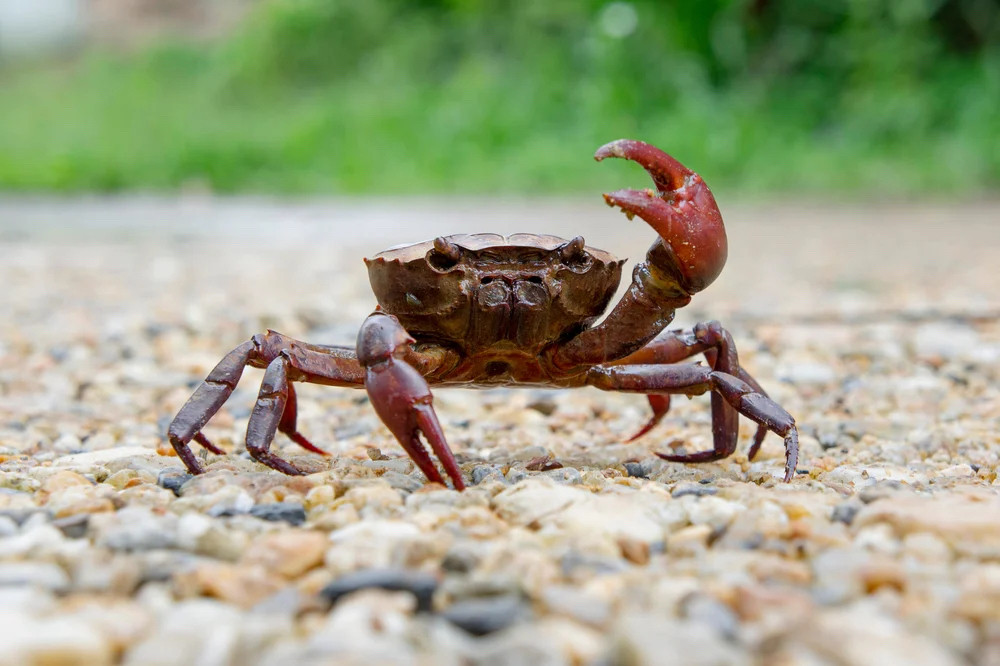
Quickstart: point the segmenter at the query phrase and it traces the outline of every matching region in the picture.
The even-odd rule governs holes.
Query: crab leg
[[[290,381],[301,381],[337,386],[358,386],[363,382],[361,369],[352,349],[306,344],[272,331],[254,336],[224,357],[180,410],[168,428],[168,440],[192,475],[205,471],[189,447],[189,441],[194,440],[212,452],[220,455],[226,453],[213,444],[201,433],[201,429],[222,406],[234,391],[246,367],[269,368],[280,360],[281,370],[276,367],[265,375],[261,398],[265,401],[261,407],[256,406],[250,420],[253,427],[275,421],[274,429],[267,427],[261,433],[270,432],[269,436],[253,438],[253,448],[247,442],[250,454],[273,468],[288,472],[284,461],[272,466],[263,458],[273,455],[266,452],[276,429],[307,450],[326,455],[323,451],[312,444],[297,429],[297,399]],[[258,458],[254,451],[264,451],[267,455]],[[278,375],[284,372],[284,380]]]
[[[428,479],[444,485],[444,480],[420,439],[421,432],[457,490],[464,490],[464,482],[456,461],[447,443],[432,405],[433,398],[426,380],[411,364],[399,357],[406,353],[413,340],[394,317],[377,311],[369,317],[362,326],[358,338],[358,358],[365,370],[365,388],[378,415]]]
[[[586,365],[600,364],[619,359],[643,347],[672,322],[675,309],[687,304],[693,294],[707,287],[720,273],[727,257],[727,239],[720,212],[711,192],[700,176],[664,152],[643,142],[622,139],[601,147],[594,155],[598,161],[611,157],[630,159],[644,167],[651,176],[658,190],[621,190],[604,195],[608,205],[617,206],[630,218],[637,216],[647,222],[659,236],[647,253],[646,260],[635,267],[632,283],[622,299],[602,323],[583,332],[552,353],[551,360],[557,370],[568,371]]]
[[[698,324],[690,331],[670,331],[663,334],[640,350],[607,365],[669,364],[678,362],[703,352],[711,368],[737,377],[749,385],[758,393],[768,396],[755,379],[739,365],[735,344],[729,332],[717,320]],[[735,447],[738,431],[738,413],[716,393],[712,393],[713,432],[715,437],[715,448],[722,450]],[[645,434],[659,423],[669,408],[669,396],[650,394],[648,398],[654,414],[640,431],[627,441],[633,441]],[[754,458],[767,432],[766,426],[758,425],[749,454],[750,460]],[[729,442],[724,444],[720,439]]]
[[[303,475],[303,471],[269,451],[270,446],[279,425],[284,419],[284,413],[289,400],[288,366],[289,362],[288,352],[284,351],[268,365],[261,385],[259,393],[248,423],[246,439],[246,448],[251,457],[265,465],[289,475]]]
[[[727,373],[692,364],[673,365],[635,365],[597,366],[587,372],[587,384],[603,390],[649,393],[698,395],[708,391],[719,394],[733,409],[784,438],[786,453],[784,481],[790,481],[796,468],[798,456],[798,437],[794,419],[779,405],[744,381]],[[706,462],[723,459],[735,451],[735,438],[719,437],[719,427],[715,426],[714,449],[683,455],[657,453],[660,457],[673,462]]]

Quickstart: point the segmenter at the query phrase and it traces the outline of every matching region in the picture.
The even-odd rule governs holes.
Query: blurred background
[[[827,198],[979,196],[1000,187],[1000,4],[995,0],[710,0],[677,2],[580,0],[365,0],[0,0],[0,188],[9,191],[197,191],[283,194],[568,193],[606,188],[613,178],[588,159],[595,147],[616,137],[638,137],[661,146],[701,172],[714,188],[746,197],[776,194]]]

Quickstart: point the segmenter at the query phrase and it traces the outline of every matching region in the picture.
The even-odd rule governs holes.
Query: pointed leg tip
[[[651,419],[634,434],[624,441],[628,443],[634,442],[642,437],[652,430],[658,423],[660,419]]]
[[[214,454],[219,455],[226,455],[225,451],[214,444],[209,440],[200,431],[194,435],[193,439],[204,448]]]
[[[791,430],[785,438],[786,456],[786,460],[784,480],[787,483],[791,481],[794,475],[798,465],[798,440],[797,429],[793,426]]]
[[[290,434],[289,437],[302,448],[313,453],[326,457],[329,457],[331,454],[316,446],[304,436],[297,432]]]

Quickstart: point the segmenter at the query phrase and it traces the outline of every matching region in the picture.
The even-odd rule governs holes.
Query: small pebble
[[[701,484],[694,485],[692,484],[680,484],[671,491],[671,497],[678,498],[688,495],[699,497],[715,495],[719,492],[717,488]]]
[[[306,520],[306,514],[304,506],[300,503],[296,502],[278,502],[280,503],[263,504],[259,504],[252,507],[249,512],[252,516],[265,520],[272,521],[283,521],[295,526],[302,525]]]
[[[477,465],[472,469],[471,476],[473,484],[478,485],[488,480],[492,480],[506,483],[506,481],[499,467],[491,465]]]
[[[433,575],[418,571],[371,569],[356,572],[340,577],[323,588],[321,595],[333,604],[337,603],[343,596],[360,590],[374,588],[392,591],[410,592],[416,598],[418,611],[430,612],[433,596],[438,586],[438,579]]]
[[[627,472],[628,476],[636,478],[648,478],[648,473],[642,463],[636,462],[625,462],[623,465]]]
[[[508,627],[516,621],[527,618],[530,614],[530,609],[519,596],[513,595],[500,596],[463,600],[450,605],[442,614],[445,619],[469,633],[476,636],[484,636]]]
[[[87,533],[90,517],[88,514],[82,513],[53,520],[52,525],[61,530],[63,534],[70,538],[83,538]]]
[[[832,522],[840,522],[850,526],[856,516],[861,507],[861,503],[850,501],[839,504],[834,507],[831,517]]]
[[[191,474],[174,470],[164,470],[159,475],[157,479],[157,484],[164,488],[172,491],[175,495],[180,496],[182,487],[186,482],[192,478]]]
[[[380,477],[385,481],[389,483],[391,487],[408,492],[414,492],[420,490],[425,484],[424,480],[415,478],[411,476],[394,471],[387,471]]]

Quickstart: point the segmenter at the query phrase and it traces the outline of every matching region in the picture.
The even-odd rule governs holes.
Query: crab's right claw
[[[688,295],[704,289],[718,277],[727,259],[727,239],[720,211],[710,190],[701,177],[658,148],[637,140],[620,139],[602,146],[595,154],[596,161],[614,157],[632,160],[644,167],[653,179],[657,191],[625,189],[603,195],[610,206],[617,206],[629,217],[636,215],[648,223],[662,239],[663,254],[656,263],[656,267],[670,274]]]

